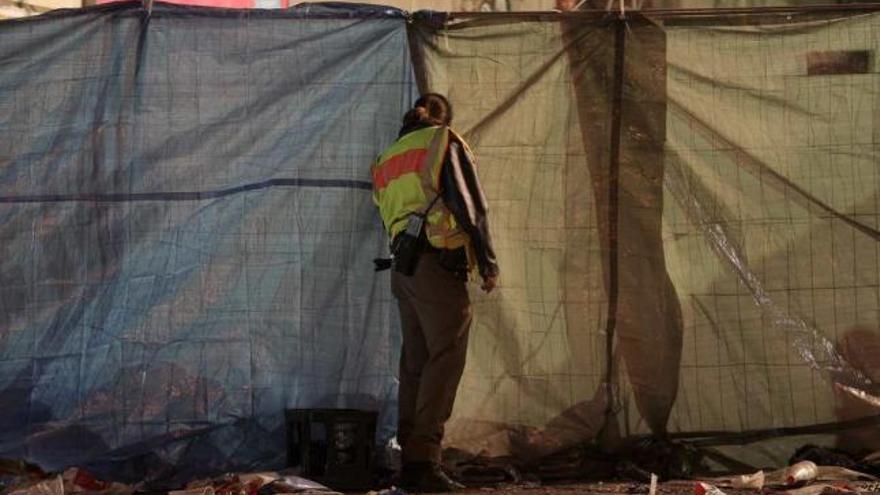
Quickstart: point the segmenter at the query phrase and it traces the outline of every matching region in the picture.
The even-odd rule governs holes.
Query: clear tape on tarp
[[[781,307],[768,292],[759,276],[751,269],[742,247],[731,237],[727,226],[728,220],[711,214],[711,210],[719,210],[709,206],[712,200],[707,193],[696,186],[693,178],[689,178],[681,160],[672,160],[668,163],[664,184],[687,213],[693,224],[702,232],[707,244],[748,290],[756,304],[766,316],[770,327],[793,336],[792,346],[803,361],[834,383],[835,387],[867,403],[880,407],[880,396],[874,395],[875,383],[860,370],[850,366],[837,349],[836,345],[819,330],[800,317]],[[784,181],[783,177],[776,177],[780,181]],[[710,128],[706,132],[715,133]]]

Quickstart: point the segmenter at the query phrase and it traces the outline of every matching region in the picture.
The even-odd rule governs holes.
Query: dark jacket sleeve
[[[441,172],[441,192],[444,203],[451,212],[461,228],[469,237],[475,253],[480,275],[485,277],[498,275],[499,270],[488,227],[486,200],[477,176],[473,157],[465,144],[457,135],[450,133],[449,148]]]

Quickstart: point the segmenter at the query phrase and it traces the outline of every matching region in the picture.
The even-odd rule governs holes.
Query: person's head
[[[430,120],[441,125],[449,125],[452,120],[452,107],[446,97],[437,93],[427,93],[416,100],[414,107],[419,108],[425,108]]]
[[[448,125],[451,123],[453,114],[451,105],[445,97],[436,93],[426,93],[416,100],[412,109],[405,114],[403,120],[404,127],[408,127],[417,124],[423,123],[433,125]]]

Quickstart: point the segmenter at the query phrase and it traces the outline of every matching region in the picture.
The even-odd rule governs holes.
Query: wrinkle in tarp
[[[816,425],[878,415],[880,272],[876,99],[880,80],[872,64],[811,66],[816,61],[855,60],[878,51],[880,19],[876,13],[758,14],[680,19],[592,14],[483,16],[421,13],[411,17],[386,8],[315,5],[273,12],[155,6],[151,15],[129,3],[0,24],[0,250],[0,456],[23,456],[51,468],[84,463],[114,477],[163,483],[234,469],[263,469],[283,464],[283,408],[352,406],[381,412],[380,442],[393,435],[399,331],[385,274],[373,275],[371,260],[388,248],[370,196],[369,163],[395,137],[400,118],[418,90],[446,93],[456,107],[454,124],[476,152],[501,271],[501,286],[488,296],[472,290],[475,312],[467,365],[447,434],[447,445],[475,453],[532,459],[589,441],[607,448],[643,434],[700,437]],[[808,441],[859,450],[880,450],[877,432],[863,429],[767,441],[748,448],[721,445],[716,452],[757,467],[785,463],[795,445]]]

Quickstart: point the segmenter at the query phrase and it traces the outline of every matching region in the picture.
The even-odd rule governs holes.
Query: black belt
[[[420,248],[419,247],[420,252],[425,253],[441,253],[446,250],[441,248],[433,247],[427,239],[423,237]],[[392,241],[391,245],[394,245],[394,241]]]

